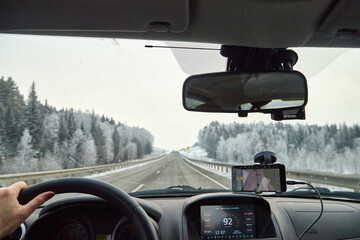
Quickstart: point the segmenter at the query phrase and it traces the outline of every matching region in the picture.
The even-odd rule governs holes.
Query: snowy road
[[[205,169],[193,164],[189,164],[182,156],[179,152],[173,152],[157,160],[152,161],[147,164],[116,172],[103,173],[97,176],[90,176],[90,178],[96,179],[113,185],[127,192],[132,192],[156,189],[163,189],[170,186],[181,185],[188,185],[197,188],[205,188],[220,189],[231,188],[231,181],[229,177],[220,172],[213,169]],[[60,194],[62,195],[57,195],[49,201],[53,201],[71,196],[80,195],[78,194]],[[288,188],[290,191],[293,187],[289,186]]]
[[[180,153],[176,152],[172,152],[159,160],[157,160],[145,165],[118,172],[111,173],[91,178],[111,184],[127,192],[131,192],[155,189],[162,189],[176,185],[188,185],[197,188],[201,187],[202,188],[222,189],[231,187],[231,183],[229,178],[212,173],[193,165],[191,165],[184,160]],[[54,197],[54,200],[66,197],[67,196],[77,194],[63,194]]]

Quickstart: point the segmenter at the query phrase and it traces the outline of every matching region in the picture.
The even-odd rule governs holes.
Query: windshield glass
[[[335,173],[344,178],[359,173],[360,136],[358,104],[360,100],[360,76],[359,67],[360,51],[356,49],[316,49],[292,48],[299,54],[299,61],[294,68],[307,77],[309,94],[305,121],[296,120],[279,122],[272,121],[269,114],[251,114],[246,118],[240,118],[235,114],[187,112],[182,105],[182,84],[189,75],[211,72],[225,71],[227,61],[216,50],[192,50],[152,48],[145,48],[145,45],[197,46],[217,48],[221,45],[162,42],[116,39],[10,35],[2,34],[0,41],[0,185],[6,186],[19,180],[25,180],[30,184],[54,178],[73,176],[89,177],[110,183],[128,192],[147,191],[157,189],[189,191],[208,189],[231,190],[231,165],[252,164],[254,155],[266,150],[276,153],[279,162],[285,165],[289,172],[289,178],[306,180],[302,174],[310,171],[328,177]],[[355,191],[349,184],[342,185],[321,180],[312,182],[331,191]]]

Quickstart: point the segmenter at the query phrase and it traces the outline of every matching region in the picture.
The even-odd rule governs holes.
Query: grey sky
[[[177,149],[191,145],[196,142],[198,130],[214,120],[226,123],[234,121],[238,122],[271,121],[269,115],[255,114],[245,119],[232,114],[213,114],[188,112],[183,109],[181,99],[182,85],[188,74],[221,71],[225,68],[225,59],[215,52],[181,50],[151,49],[144,48],[144,44],[165,45],[159,42],[100,39],[6,35],[0,35],[0,76],[11,77],[16,81],[22,94],[27,95],[32,81],[35,81],[41,102],[47,99],[49,104],[59,108],[70,108],[93,111],[99,114],[104,114],[128,125],[144,127],[154,134],[156,146],[168,149]],[[309,93],[309,102],[306,108],[307,121],[292,121],[291,123],[308,123],[312,124],[339,123],[345,122],[351,124],[359,122],[360,113],[358,109],[360,84],[360,73],[359,68],[360,50],[332,49],[298,49],[299,59],[296,69],[302,71],[308,79]],[[176,45],[190,46],[184,42]],[[180,67],[177,60],[183,62]]]

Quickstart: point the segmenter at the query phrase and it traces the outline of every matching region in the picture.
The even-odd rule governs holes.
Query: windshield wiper
[[[190,196],[198,194],[208,193],[225,192],[231,192],[231,190],[227,189],[206,189],[199,187],[200,188],[195,188],[191,186],[185,185],[175,185],[164,189],[160,189],[146,190],[129,193],[131,196],[142,197],[164,196]]]
[[[173,185],[175,186],[171,186],[165,189],[173,189],[185,191],[194,191],[202,189],[200,188],[202,187],[197,188],[191,187],[193,186],[185,185]]]

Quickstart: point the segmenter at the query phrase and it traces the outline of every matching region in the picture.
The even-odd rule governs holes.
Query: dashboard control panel
[[[207,195],[206,194],[199,196],[195,196],[186,201],[184,208],[184,233],[185,239],[193,240],[228,239],[236,240],[239,239],[253,239],[276,238],[276,233],[271,217],[270,205],[267,201],[260,197],[255,195],[239,194],[215,194]]]
[[[200,207],[201,223],[201,239],[214,239],[218,238],[227,239],[243,239],[252,238],[256,237],[255,212],[254,205],[250,204],[246,204],[242,205],[216,205],[202,206]]]

